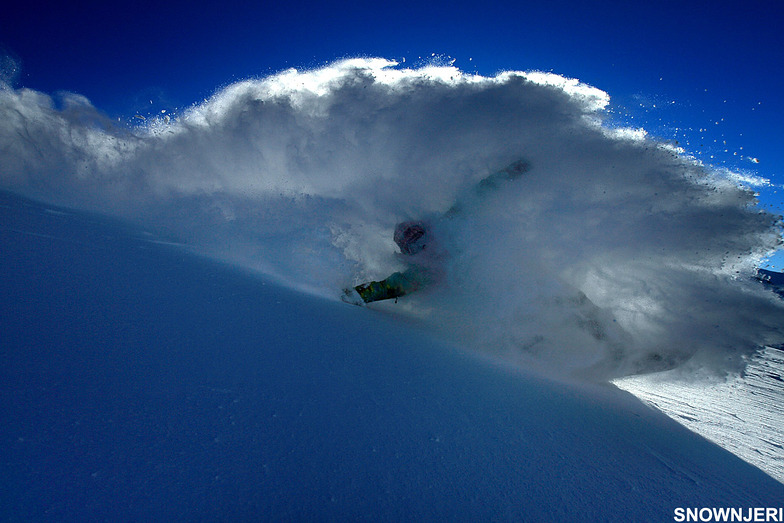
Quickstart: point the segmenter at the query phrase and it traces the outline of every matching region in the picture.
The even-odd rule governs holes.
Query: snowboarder
[[[422,263],[412,263],[410,267],[404,271],[393,273],[384,280],[366,282],[344,291],[344,301],[360,304],[389,299],[396,299],[419,289],[426,284],[431,283],[433,279],[432,271]],[[422,251],[426,250],[428,243],[428,226],[424,222],[418,221],[401,222],[396,226],[393,238],[403,255],[415,257],[421,262],[423,256]]]
[[[401,272],[395,272],[383,280],[366,282],[344,290],[343,301],[355,304],[359,304],[398,298],[416,291],[434,282],[438,273],[434,266],[435,262],[440,256],[434,252],[438,250],[432,248],[425,253],[428,244],[432,244],[427,224],[422,221],[408,221],[397,224],[393,238],[403,255],[412,257],[409,268]],[[516,180],[531,168],[526,160],[518,160],[503,169],[492,174],[481,180],[475,189],[475,195],[469,196],[468,200],[485,195],[489,191],[496,190],[506,181]],[[464,205],[457,203],[444,215],[448,217],[461,213]]]

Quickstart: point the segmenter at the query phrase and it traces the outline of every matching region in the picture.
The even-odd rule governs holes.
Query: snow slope
[[[764,470],[784,483],[784,441],[781,436],[784,425],[784,353],[781,349],[766,347],[761,353],[751,358],[743,374],[728,376],[720,379],[715,376],[684,376],[674,372],[632,377],[616,380],[615,384],[656,407],[691,429]]]
[[[0,517],[6,521],[279,520],[380,520],[671,521],[675,507],[775,507],[784,499],[784,485],[613,386],[556,382],[476,355],[436,339],[412,321],[287,290],[262,277],[193,256],[180,247],[158,244],[154,237],[95,216],[42,206],[3,192],[0,202],[0,352],[0,440],[4,448],[0,481]]]

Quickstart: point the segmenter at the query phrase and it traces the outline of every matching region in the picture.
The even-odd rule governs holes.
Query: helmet
[[[421,222],[417,221],[401,222],[396,226],[394,234],[394,240],[403,253],[409,255],[415,254],[425,248],[425,244],[426,226]]]

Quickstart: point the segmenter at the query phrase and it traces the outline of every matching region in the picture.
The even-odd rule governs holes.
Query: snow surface
[[[651,404],[781,479],[780,365],[759,348],[784,343],[784,301],[754,278],[754,268],[781,244],[781,218],[756,209],[755,193],[736,173],[704,165],[686,151],[609,120],[607,93],[573,79],[536,72],[504,72],[492,77],[472,76],[452,67],[403,68],[385,59],[366,58],[234,83],[189,108],[130,126],[110,120],[79,93],[50,94],[0,85],[0,188],[2,192],[0,343],[4,356],[1,434],[6,447],[0,512],[16,519],[373,519],[670,520],[677,506],[773,506],[782,499],[782,484],[652,409]],[[391,238],[396,222],[426,220],[438,245],[440,282],[403,300],[359,309],[338,302],[341,288],[407,267]],[[482,186],[487,176],[519,160],[529,167],[522,177]],[[622,380],[629,376],[669,369],[666,375]],[[607,384],[614,379],[648,403]]]
[[[779,348],[766,347],[764,351],[752,358],[742,375],[733,375],[720,379],[715,376],[685,376],[675,371],[651,375],[630,377],[618,380],[614,383],[666,413],[689,428],[711,440],[758,467],[784,483],[784,441],[781,436],[784,425],[784,352]]]
[[[784,485],[613,386],[550,380],[438,340],[414,321],[291,291],[254,274],[201,258],[105,218],[44,206],[3,192],[0,202],[0,293],[0,349],[2,353],[0,400],[0,439],[4,448],[0,481],[0,514],[7,521],[316,520],[380,520],[671,521],[676,507],[774,507],[784,499]]]

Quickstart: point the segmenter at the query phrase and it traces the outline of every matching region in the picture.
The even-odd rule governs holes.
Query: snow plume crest
[[[235,83],[174,118],[160,118],[130,130],[116,126],[79,95],[65,95],[59,100],[27,89],[0,91],[1,187],[39,200],[121,216],[188,245],[194,250],[271,274],[290,285],[335,298],[347,286],[407,267],[391,238],[396,223],[406,220],[425,220],[438,247],[439,282],[398,302],[372,305],[415,314],[440,332],[516,362],[599,379],[688,365],[720,371],[737,370],[747,355],[763,344],[781,343],[784,311],[779,300],[747,277],[759,259],[779,246],[779,218],[756,210],[754,194],[731,177],[701,165],[682,152],[660,144],[642,132],[602,126],[608,94],[577,81],[546,73],[505,72],[491,78],[467,74],[453,67],[400,68],[384,59],[353,59],[305,72],[290,70],[266,78]],[[525,165],[521,176],[485,179],[509,165]]]

